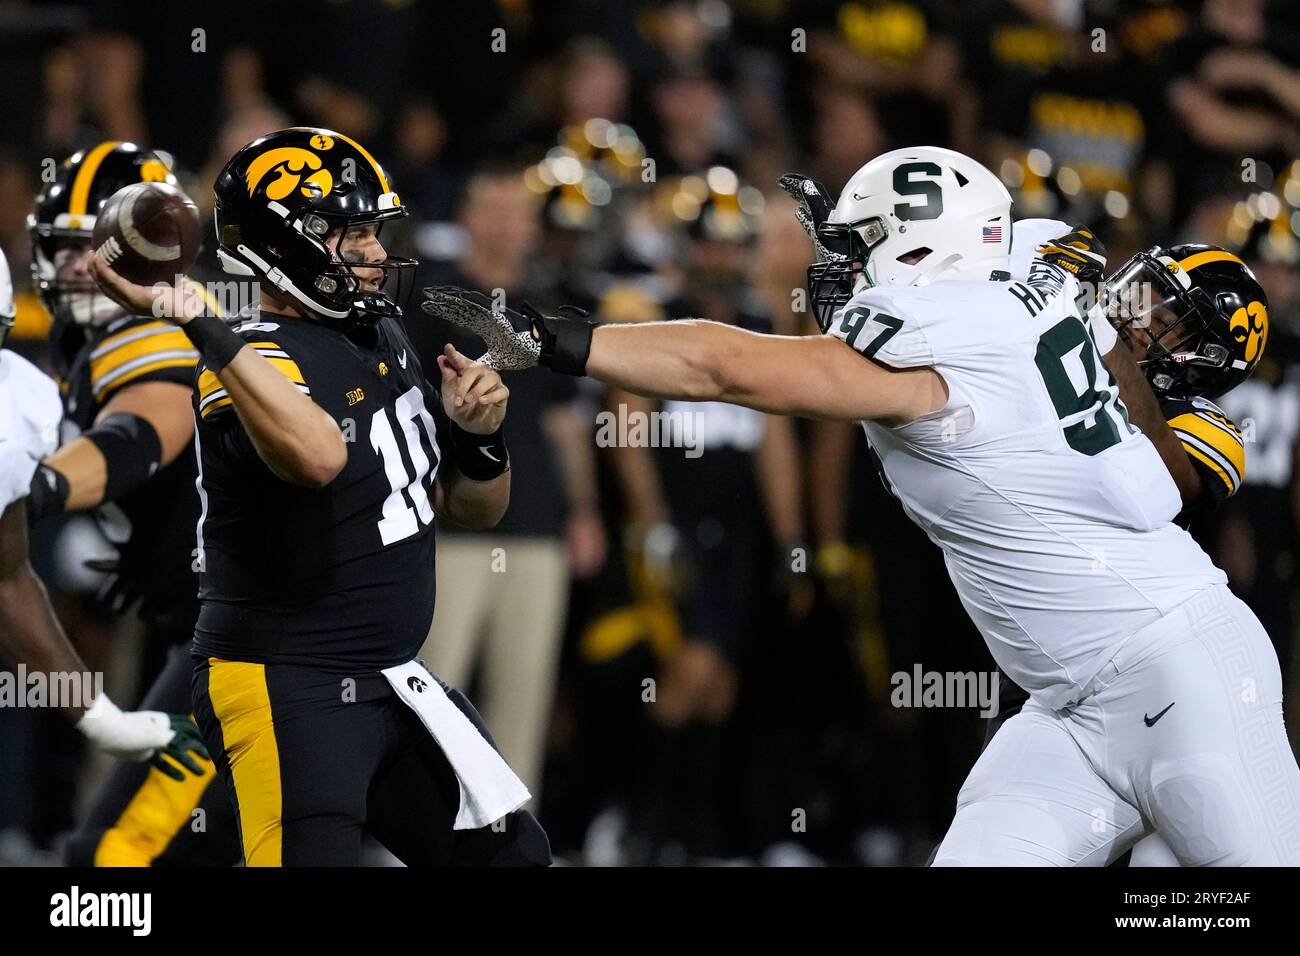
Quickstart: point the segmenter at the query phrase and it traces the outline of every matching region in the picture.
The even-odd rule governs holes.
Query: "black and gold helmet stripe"
[[[1226,261],[1245,266],[1244,262],[1238,256],[1221,249],[1210,249],[1195,253],[1177,261],[1178,267],[1187,272],[1209,263]]]
[[[257,138],[235,153],[223,168],[214,187],[214,217],[218,243],[217,258],[230,274],[259,277],[262,282],[295,300],[313,316],[330,322],[353,317],[369,322],[400,314],[400,308],[386,288],[366,292],[350,264],[326,240],[338,230],[355,225],[375,225],[408,215],[384,169],[369,151],[348,135],[315,127],[289,127]],[[417,266],[413,259],[389,255],[383,262],[367,263],[367,268],[382,270],[387,280],[397,279],[397,298],[401,298],[402,280]]]
[[[1134,255],[1107,279],[1106,309],[1125,340],[1141,357],[1139,362],[1157,395],[1211,399],[1226,393],[1250,375],[1264,353],[1268,332],[1267,295],[1239,254],[1208,244],[1187,243],[1165,247],[1157,246]],[[1130,327],[1140,320],[1148,328],[1146,340],[1139,344],[1130,339]],[[1159,297],[1141,308],[1132,308],[1127,291]],[[1152,310],[1151,323],[1141,314]]]
[[[74,177],[70,191],[68,214],[74,216],[95,214],[88,207],[92,184],[105,157],[120,145],[122,141],[105,141],[92,148],[84,157]]]
[[[342,133],[336,133],[337,137],[353,147],[368,161],[380,183],[382,193],[386,194],[392,192],[387,178],[382,168],[369,152],[356,141]]]

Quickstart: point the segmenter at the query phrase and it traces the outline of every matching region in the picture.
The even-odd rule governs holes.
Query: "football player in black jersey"
[[[36,199],[27,223],[32,245],[32,282],[51,317],[51,350],[63,400],[65,419],[79,433],[39,464],[31,483],[27,509],[36,518],[92,508],[105,535],[117,548],[113,609],[118,612],[135,603],[146,630],[146,660],[142,676],[152,682],[143,702],[145,709],[190,713],[189,645],[197,612],[194,528],[198,516],[191,388],[198,352],[177,328],[143,310],[126,310],[97,290],[90,272],[92,234],[100,207],[119,189],[137,182],[177,183],[161,155],[128,142],[106,141],[68,157]],[[202,763],[202,773],[175,780],[155,766],[124,764],[116,766],[67,845],[67,861],[73,865],[229,864],[239,860],[233,817],[211,762]]]
[[[295,128],[272,133],[245,146],[227,163],[215,186],[218,255],[226,271],[259,283],[262,313],[235,331],[203,311],[191,290],[134,287],[98,262],[96,276],[104,291],[133,308],[158,306],[200,352],[194,395],[199,471],[198,553],[201,603],[194,644],[195,713],[237,809],[245,862],[250,865],[347,865],[360,863],[362,833],[367,831],[407,864],[474,863],[545,865],[551,860],[545,833],[522,805],[529,795],[501,760],[469,701],[413,661],[428,632],[434,603],[434,514],[476,529],[495,525],[509,502],[510,473],[501,428],[509,393],[497,373],[449,348],[438,359],[440,385],[428,383],[387,288],[415,264],[388,256],[379,238],[383,225],[406,214],[383,169],[359,143],[330,130]]]
[[[95,683],[92,674],[62,630],[45,589],[31,565],[28,538],[28,505],[30,478],[41,458],[55,447],[62,406],[54,381],[10,349],[0,349],[0,659],[10,666],[28,669],[28,677],[17,674],[19,688],[47,687],[44,703],[58,707],[95,746],[119,759],[136,762],[150,760],[159,773],[178,781],[205,773],[197,758],[205,756],[196,728],[186,715],[153,711],[123,713]],[[4,344],[16,316],[7,258],[0,250],[0,347]],[[30,677],[44,677],[43,685],[30,683]]]

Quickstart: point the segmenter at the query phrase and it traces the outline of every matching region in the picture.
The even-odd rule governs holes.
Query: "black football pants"
[[[549,865],[551,858],[547,836],[529,811],[515,811],[496,824],[476,830],[453,830],[461,796],[457,778],[437,743],[380,673],[339,674],[297,665],[232,662],[213,659],[195,660],[193,689],[196,718],[237,809],[245,862],[251,866],[359,866],[363,832],[371,834],[407,865]],[[481,718],[461,693],[443,684],[448,695],[491,743]]]

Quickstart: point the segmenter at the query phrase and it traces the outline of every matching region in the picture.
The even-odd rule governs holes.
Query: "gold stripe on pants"
[[[282,866],[282,797],[280,764],[264,665],[244,662],[233,662],[210,658],[208,692],[214,713],[220,725],[224,748],[228,760],[236,794],[246,866]]]

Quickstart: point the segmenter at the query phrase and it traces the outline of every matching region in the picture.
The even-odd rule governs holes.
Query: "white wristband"
[[[77,724],[77,728],[96,746],[113,756],[128,760],[146,760],[172,740],[175,735],[168,715],[157,711],[141,711],[123,712],[105,695],[100,695]]]
[[[111,718],[121,713],[120,709],[111,701],[107,694],[100,694],[86,711],[76,725],[83,733],[87,733],[86,720],[96,720],[106,717]]]

